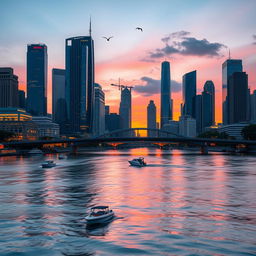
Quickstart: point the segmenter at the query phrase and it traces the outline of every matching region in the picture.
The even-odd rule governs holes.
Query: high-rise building
[[[121,120],[120,115],[119,115],[116,113],[109,113],[109,114],[105,116],[105,121],[106,127],[105,127],[107,132],[111,132],[112,131],[121,129]]]
[[[156,126],[156,107],[153,100],[150,100],[150,101],[147,107],[147,128],[150,129],[154,129],[158,128]],[[147,136],[150,137],[154,137],[156,136],[156,132],[154,131],[148,131]]]
[[[209,80],[205,82],[204,87],[204,92],[206,92],[210,94],[211,96],[210,110],[209,112],[211,125],[215,125],[215,87],[213,81]]]
[[[89,36],[82,36],[74,37],[66,39],[66,91],[67,113],[70,125],[70,132],[74,134],[91,133],[93,126],[93,115],[94,93],[94,42],[91,36],[91,28]]]
[[[67,119],[67,107],[65,97],[65,70],[63,69],[59,69],[53,68],[52,71],[52,117],[53,121],[59,124],[61,133],[65,133],[65,127]]]
[[[105,115],[109,115],[110,111],[110,106],[109,105],[105,105]]]
[[[227,91],[228,89],[228,81],[231,75],[235,72],[242,72],[243,70],[242,64],[242,60],[228,59],[222,64],[222,118],[223,124],[229,124],[228,116],[229,110],[228,101],[229,103]]]
[[[202,95],[196,95],[195,100],[195,110],[196,122],[197,134],[203,133],[202,132],[203,129],[202,124],[202,111],[203,113],[202,106]]]
[[[131,122],[132,118],[131,111],[131,89],[129,89],[126,87],[124,88],[122,88],[121,95],[121,99],[120,104],[119,113],[121,120],[121,128],[123,129],[127,129],[131,128]]]
[[[25,91],[21,90],[18,91],[18,95],[19,101],[18,99],[19,103],[19,108],[25,109],[26,107],[26,102]]]
[[[95,92],[94,109],[94,123],[93,121],[94,129],[94,135],[98,136],[99,135],[103,134],[105,131],[105,94],[102,89],[102,88],[99,84],[95,83],[95,87],[94,88]]]
[[[230,124],[248,121],[248,75],[244,72],[235,72],[229,77],[228,84],[228,88],[227,92],[228,98],[228,103],[229,107],[228,118]]]
[[[27,107],[27,112],[31,113],[34,116],[46,116],[47,114],[47,56],[47,46],[44,44],[31,44],[27,46]]]
[[[194,118],[195,118],[195,105],[196,87],[196,71],[191,71],[193,72],[186,73],[183,77],[182,92],[183,100],[182,111],[182,115],[188,115]]]
[[[0,68],[0,106],[1,108],[14,107],[18,107],[18,77],[13,73],[13,69],[8,67]]]
[[[196,130],[196,121],[195,119],[190,117],[191,116],[186,116],[182,115],[184,116],[180,116],[179,121],[179,133],[181,136],[194,137],[195,137],[197,133]]]
[[[172,119],[171,99],[171,86],[170,67],[170,63],[166,61],[164,61],[163,63],[162,61],[161,74],[161,113],[160,118],[161,128],[166,124]]]
[[[252,123],[256,123],[256,90],[254,90],[252,94],[250,96],[250,119]]]

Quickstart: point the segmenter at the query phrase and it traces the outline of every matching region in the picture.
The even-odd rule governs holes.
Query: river
[[[247,155],[228,155],[217,153],[202,155],[193,152],[176,150],[168,151],[156,149],[139,148],[126,150],[115,150],[81,153],[59,161],[56,155],[25,157],[0,157],[0,255],[67,255],[71,256],[102,255],[256,255],[256,157]],[[110,205],[117,216],[110,224],[88,229],[84,220],[88,208],[97,205]],[[148,165],[142,168],[130,167],[127,160],[143,155]],[[57,162],[57,166],[49,169],[41,169],[40,164],[46,159],[52,159]]]

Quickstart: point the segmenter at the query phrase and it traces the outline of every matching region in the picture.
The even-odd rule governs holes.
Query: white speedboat
[[[100,224],[105,223],[111,220],[114,216],[114,212],[107,206],[95,206],[90,209],[90,213],[85,218],[87,224]]]
[[[58,158],[60,160],[67,158],[63,155],[59,155]]]
[[[51,168],[56,166],[56,163],[52,160],[48,160],[43,163],[42,164],[42,168]]]
[[[140,167],[146,166],[146,162],[145,162],[143,157],[139,157],[139,158],[134,159],[130,161],[127,162],[129,162],[131,166],[135,166]]]

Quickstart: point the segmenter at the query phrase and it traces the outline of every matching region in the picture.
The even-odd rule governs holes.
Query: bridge
[[[13,141],[2,143],[3,148],[23,149],[42,148],[46,146],[60,146],[65,147],[69,146],[73,148],[73,152],[77,152],[76,151],[78,147],[94,146],[98,146],[104,144],[110,144],[114,146],[116,145],[130,143],[148,143],[160,145],[175,144],[180,144],[200,147],[202,153],[206,152],[208,146],[226,146],[236,148],[243,148],[245,151],[250,149],[250,147],[256,147],[256,141],[244,140],[215,139],[204,138],[188,137],[181,136],[170,132],[156,129],[136,128],[131,129],[119,130],[104,134],[100,136],[90,138],[68,139],[43,140],[29,141]],[[158,132],[158,136],[154,137],[133,137],[131,133],[137,130],[142,131],[142,130]],[[131,136],[121,137],[116,137],[122,133],[129,133]]]

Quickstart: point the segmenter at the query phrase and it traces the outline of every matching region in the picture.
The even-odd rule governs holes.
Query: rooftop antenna
[[[92,33],[91,26],[91,15],[90,17],[89,30],[89,35],[91,38],[91,31]]]
[[[229,59],[231,59],[230,48],[229,49]]]

